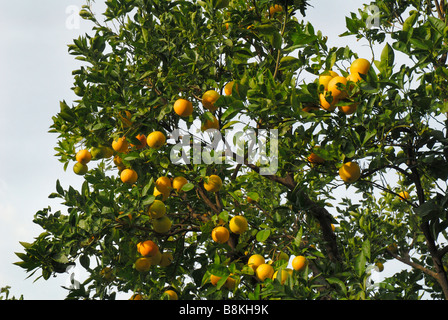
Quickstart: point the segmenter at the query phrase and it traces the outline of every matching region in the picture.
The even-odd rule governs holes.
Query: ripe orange
[[[126,139],[126,137],[116,138],[112,143],[112,148],[117,152],[124,153],[128,151],[129,145]]]
[[[271,19],[274,15],[275,14],[279,12],[282,12],[283,11],[283,7],[280,5],[276,4],[272,6],[269,8],[269,12]]]
[[[202,103],[204,107],[212,112],[216,111],[217,109],[214,104],[219,99],[220,95],[217,91],[213,90],[209,90],[205,92],[202,97]]]
[[[325,159],[324,159],[318,155],[313,152],[307,157],[307,159],[308,161],[313,164],[321,164],[325,163]]]
[[[139,144],[135,145],[131,144],[131,146],[136,148],[138,150],[142,149],[147,146],[147,137],[143,134],[139,134],[136,136],[136,140],[137,139],[140,141]]]
[[[356,181],[360,178],[361,174],[361,171],[359,165],[355,162],[345,162],[339,170],[339,175],[344,182],[348,183],[352,183]]]
[[[222,244],[228,241],[229,239],[230,233],[228,229],[222,226],[217,226],[219,227],[215,227],[212,231],[212,239],[216,242]]]
[[[330,96],[329,91],[325,91],[319,95],[320,103],[320,104],[323,109],[331,112],[335,110],[336,106],[334,105],[339,101],[334,96]],[[328,99],[330,102],[327,101],[327,97]]]
[[[137,251],[143,256],[147,257],[154,256],[159,252],[159,248],[157,244],[151,240],[147,240],[137,244]]]
[[[129,300],[143,300],[143,299],[142,295],[137,293],[138,294],[133,294]]]
[[[399,196],[400,200],[408,200],[410,198],[410,194],[406,191],[403,191],[399,193]]]
[[[290,269],[281,269],[281,278],[280,283],[283,285],[289,276],[291,276],[292,270]],[[272,277],[273,280],[277,279],[278,273],[278,271],[275,271]]]
[[[337,76],[339,76],[337,73],[331,70],[323,73],[319,76],[319,85],[323,85],[325,91],[328,90],[328,84],[331,79]]]
[[[357,74],[349,74],[347,77],[347,81],[358,82],[363,79],[361,77],[359,74],[360,73],[355,73]]]
[[[305,257],[300,255],[298,256],[296,256],[292,261],[292,266],[294,270],[299,271],[303,270],[306,265],[307,261]]]
[[[169,297],[169,300],[178,300],[178,296],[176,292],[173,290],[167,290],[164,292],[164,296],[165,295]]]
[[[175,177],[172,182],[172,188],[176,190],[179,193],[184,185],[188,183],[188,180],[185,178],[181,176],[177,176],[179,177]]]
[[[179,99],[175,101],[174,106],[173,108],[176,114],[182,117],[189,117],[193,112],[193,103],[185,99]]]
[[[344,87],[344,89],[339,89],[338,87],[342,85],[343,88],[347,83],[347,79],[344,77],[340,76],[336,76],[329,81],[328,86],[328,92],[331,92],[334,99],[338,100],[343,99],[347,96],[347,92]]]
[[[358,104],[359,103],[355,103],[357,102],[342,106],[338,106],[338,108],[339,110],[347,115],[351,115],[357,110]]]
[[[358,74],[358,73],[366,75],[367,74],[369,70],[371,65],[369,61],[367,59],[361,58],[357,58],[359,59],[354,60],[351,65],[350,68],[350,73],[355,75],[356,77]]]
[[[263,256],[259,254],[254,254],[249,257],[248,264],[255,272],[258,267],[259,266],[265,263],[265,260]]]
[[[237,215],[232,218],[229,223],[229,227],[232,232],[236,234],[241,234],[247,231],[248,227],[248,223],[245,217],[241,216],[242,215]]]
[[[215,129],[219,130],[219,123],[218,119],[214,116],[213,115],[213,120],[210,120],[206,119],[204,123],[203,123],[201,127],[201,131],[205,131],[209,129]]]
[[[221,189],[222,185],[222,181],[220,177],[216,175],[210,175],[206,181],[204,183],[204,188],[209,192],[217,192]]]
[[[170,193],[171,192],[164,192],[164,193],[158,190],[157,187],[154,187],[153,195],[157,198],[160,195],[162,195],[161,199],[163,200],[161,201],[164,201],[169,197]]]
[[[218,282],[221,278],[221,277],[216,276],[212,274],[210,277],[210,281],[213,286],[216,286]]]
[[[265,263],[258,266],[255,273],[256,273],[256,277],[261,281],[263,281],[268,278],[272,278],[274,271],[273,267],[269,264],[268,264]]]
[[[125,169],[121,172],[120,177],[123,183],[132,184],[134,184],[138,179],[138,175],[136,171],[132,169]]]
[[[140,272],[147,272],[149,271],[151,266],[151,262],[149,258],[147,257],[141,257],[137,259],[134,264],[136,270]]]
[[[158,200],[154,200],[154,202],[149,206],[148,210],[148,214],[150,217],[155,219],[160,218],[166,214],[166,207],[164,203],[162,201]]]
[[[76,155],[76,161],[80,163],[85,165],[86,164],[90,162],[92,158],[91,154],[88,150],[84,149],[79,151],[78,151]]]
[[[232,90],[234,85],[234,81],[231,81],[227,83],[224,87],[224,93],[227,95],[232,95]]]
[[[78,175],[84,175],[86,174],[88,170],[88,166],[84,164],[78,162],[74,165],[73,169],[74,173]]]
[[[158,190],[163,193],[170,193],[172,189],[172,184],[171,179],[165,176],[161,176],[163,177],[160,177],[156,180],[155,185],[157,189]]]
[[[147,136],[147,145],[151,147],[151,148],[158,149],[164,145],[166,141],[166,137],[165,136],[162,132],[158,131],[154,131]]]

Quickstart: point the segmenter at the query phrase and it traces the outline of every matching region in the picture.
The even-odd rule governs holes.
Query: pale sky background
[[[80,10],[85,1],[79,0],[0,0],[0,38],[1,44],[0,57],[0,166],[2,170],[0,176],[0,287],[11,286],[11,295],[19,297],[22,293],[25,299],[64,299],[67,293],[61,286],[68,285],[69,274],[62,274],[47,281],[41,279],[34,283],[35,276],[26,280],[27,274],[20,268],[12,264],[19,260],[13,252],[23,252],[19,241],[31,242],[43,230],[32,222],[34,213],[50,205],[54,211],[65,208],[59,206],[57,200],[48,199],[48,195],[55,191],[55,183],[58,178],[65,189],[70,185],[78,189],[83,179],[72,173],[71,168],[64,172],[62,164],[54,157],[57,135],[48,133],[53,117],[59,110],[59,101],[65,100],[70,104],[76,98],[70,89],[73,85],[72,71],[78,68],[79,62],[68,54],[67,45],[81,34],[88,33],[93,34],[90,22],[79,19],[79,28],[70,28],[73,22],[72,11],[66,11],[74,6]],[[320,30],[329,37],[329,46],[343,46],[350,44],[351,49],[370,60],[371,56],[370,50],[363,41],[356,42],[353,37],[337,38],[345,29],[345,17],[362,5],[362,0],[310,0],[314,7],[308,10],[306,19],[312,22],[316,30]],[[387,276],[387,267],[382,275]],[[97,0],[98,4],[105,0]]]

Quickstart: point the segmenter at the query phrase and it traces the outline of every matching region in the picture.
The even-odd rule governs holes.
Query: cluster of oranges
[[[330,112],[333,112],[337,106],[340,111],[347,115],[350,115],[356,112],[359,102],[352,100],[349,96],[349,91],[354,88],[354,85],[363,80],[363,76],[366,76],[371,66],[370,62],[363,58],[358,58],[352,62],[349,69],[350,73],[347,77],[340,76],[339,74],[331,70],[325,72],[320,75],[318,81],[320,89],[324,91],[319,94],[320,106],[321,108]],[[347,183],[352,183],[358,180],[361,175],[361,170],[359,164],[355,162],[345,162],[340,168],[338,172],[341,179]],[[310,163],[314,165],[324,164],[325,159],[313,152],[307,158]],[[309,111],[308,109],[303,111]]]
[[[323,86],[323,92],[319,94],[320,106],[324,109],[331,112],[335,110],[338,103],[338,109],[342,112],[348,115],[352,114],[357,110],[358,102],[352,101],[348,98],[349,89],[353,88],[352,83],[355,84],[362,80],[362,75],[366,76],[370,68],[370,62],[363,58],[358,58],[350,65],[350,74],[346,77],[341,76],[334,71],[330,70],[325,72],[319,76],[319,86]],[[346,102],[346,104],[341,104],[338,102]]]
[[[267,279],[271,279],[274,281],[279,278],[282,285],[288,278],[294,275],[294,271],[300,272],[304,270],[308,263],[308,261],[305,256],[299,255],[294,257],[291,262],[292,269],[280,267],[277,271],[273,266],[274,262],[279,260],[286,264],[289,260],[289,256],[285,252],[281,252],[276,256],[276,260],[268,261],[260,254],[254,254],[249,257],[247,264],[248,268],[253,271],[253,274],[258,281],[263,282]],[[222,285],[230,290],[234,289],[238,280],[234,274],[230,274]],[[209,280],[212,285],[216,286],[222,277],[211,274]],[[280,276],[278,275],[280,271]]]
[[[140,255],[134,263],[134,268],[139,272],[143,274],[149,272],[152,266],[168,267],[173,261],[173,256],[171,252],[161,252],[158,245],[154,241],[150,240],[145,240],[137,244],[137,250]],[[177,300],[178,298],[177,293],[173,290],[167,290],[163,293],[166,294],[170,300]],[[131,300],[141,300],[142,296],[140,294],[136,294],[132,296]]]

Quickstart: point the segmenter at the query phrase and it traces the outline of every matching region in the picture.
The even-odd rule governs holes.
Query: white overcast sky
[[[35,276],[26,280],[27,274],[20,268],[11,263],[19,261],[13,252],[24,252],[18,241],[31,242],[42,230],[32,222],[33,216],[37,211],[49,205],[56,211],[59,207],[57,201],[48,199],[48,195],[55,191],[55,182],[59,178],[64,189],[71,185],[77,188],[83,179],[75,176],[70,169],[64,173],[62,165],[54,156],[56,141],[56,135],[47,132],[52,122],[51,117],[59,111],[59,101],[65,100],[70,104],[75,98],[70,89],[74,83],[71,72],[79,66],[78,62],[68,54],[67,45],[80,35],[90,31],[91,24],[81,19],[79,28],[70,28],[73,22],[69,9],[74,6],[80,9],[84,2],[80,0],[0,0],[0,98],[0,238],[0,287],[11,286],[11,293],[17,297],[23,294],[25,299],[63,299],[68,292],[60,287],[68,284],[69,274],[64,274],[46,281],[41,279],[34,283]],[[356,12],[364,1],[358,0],[310,0],[314,8],[308,9],[306,19],[312,22],[316,30],[320,30],[329,37],[330,46],[344,46],[348,44],[362,56],[371,59],[370,51],[362,40],[358,42],[353,38],[336,38],[344,31],[345,17],[352,11]]]

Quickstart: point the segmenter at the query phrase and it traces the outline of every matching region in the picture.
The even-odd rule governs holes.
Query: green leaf
[[[187,192],[193,189],[195,188],[193,187],[195,187],[193,183],[187,183],[184,185],[183,186],[181,190],[185,192]]]
[[[294,244],[298,247],[300,247],[300,245],[303,233],[303,227],[301,226],[295,238],[294,239]]]
[[[267,240],[270,235],[271,231],[270,229],[265,229],[257,232],[256,238],[258,242],[263,242]]]
[[[334,277],[331,277],[326,279],[329,284],[334,284],[338,285],[341,289],[345,296],[347,295],[347,290],[346,286],[343,281],[339,279]]]
[[[363,251],[356,257],[355,265],[354,265],[357,276],[361,278],[365,272],[366,266],[366,258]]]

